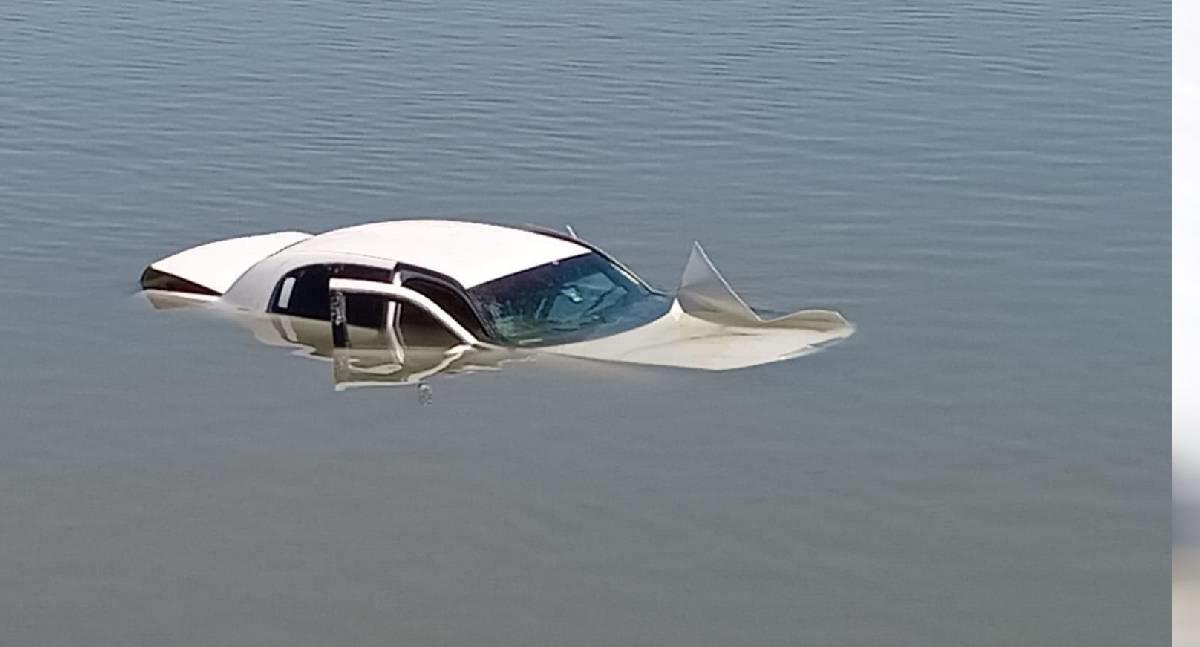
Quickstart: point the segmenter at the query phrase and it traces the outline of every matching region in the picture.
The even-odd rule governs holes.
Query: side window
[[[314,265],[298,268],[285,275],[276,287],[271,300],[270,312],[298,317],[329,321],[329,281],[331,277],[349,278],[380,281],[390,281],[391,271],[383,269],[353,265],[334,264],[330,265]],[[386,309],[384,299],[376,295],[346,294],[347,323],[353,326],[379,329],[383,326]]]
[[[488,336],[472,308],[457,291],[439,282],[422,278],[412,278],[404,281],[403,285],[426,296],[444,310],[477,338],[486,339]],[[416,346],[442,347],[456,344],[458,340],[430,315],[420,308],[402,305],[398,322],[400,333],[406,343]]]

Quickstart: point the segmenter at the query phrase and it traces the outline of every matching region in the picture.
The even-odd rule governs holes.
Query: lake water
[[[1170,27],[1167,3],[1066,0],[1052,3],[937,0],[916,5],[858,1],[602,2],[579,7],[552,2],[13,2],[0,17],[0,560],[0,629],[10,645],[1164,645],[1170,633],[1169,255]],[[187,313],[152,312],[135,288],[147,262],[210,239],[285,229],[321,231],[369,220],[422,216],[574,227],[662,288],[673,288],[695,238],[752,304],[773,308],[836,307],[859,326],[854,338],[808,358],[728,374],[541,361],[432,382],[434,406],[422,407],[414,389],[333,390],[331,366],[259,344],[246,331]]]

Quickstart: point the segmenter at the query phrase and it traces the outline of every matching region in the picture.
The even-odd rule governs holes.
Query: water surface
[[[1165,2],[814,2],[605,2],[571,8],[543,0],[507,2],[168,3],[129,1],[14,4],[0,20],[0,411],[0,626],[11,644],[166,645],[743,645],[1164,644],[1169,633],[1169,18]],[[422,216],[574,227],[662,288],[673,288],[695,238],[752,304],[770,308],[836,307],[859,326],[848,342],[801,360],[723,375],[548,361],[516,365],[498,373],[434,380],[435,406],[421,407],[413,390],[333,391],[330,366],[258,344],[247,332],[184,313],[153,313],[133,291],[144,264],[184,247],[232,235],[287,229],[321,231],[369,220]]]

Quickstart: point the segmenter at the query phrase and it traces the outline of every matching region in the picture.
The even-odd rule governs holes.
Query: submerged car
[[[698,244],[694,245],[678,289],[672,295],[656,290],[611,256],[569,232],[450,220],[399,220],[358,225],[317,235],[290,231],[227,239],[188,249],[150,264],[141,275],[142,288],[155,306],[201,305],[246,319],[263,341],[310,348],[319,356],[332,356],[337,349],[374,349],[387,358],[373,374],[399,371],[409,381],[446,368],[468,355],[483,358],[536,352],[607,361],[711,370],[737,369],[797,357],[852,334],[854,328],[839,313],[828,310],[803,310],[780,317],[762,317],[733,291]]]

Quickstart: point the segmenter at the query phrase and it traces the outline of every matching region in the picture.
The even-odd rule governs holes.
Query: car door
[[[444,279],[417,272],[403,271],[399,274],[402,286],[413,290],[427,297],[476,337],[486,341],[490,336],[474,310],[459,289]],[[405,347],[446,348],[459,344],[458,339],[431,315],[420,308],[407,304],[398,304],[396,327],[401,342]]]

